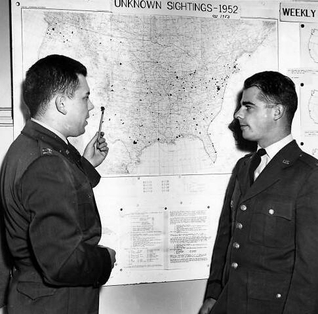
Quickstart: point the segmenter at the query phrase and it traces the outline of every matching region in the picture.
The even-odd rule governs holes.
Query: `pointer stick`
[[[98,133],[97,146],[98,149],[99,144],[98,140],[100,137],[102,127],[103,119],[104,115],[105,107],[102,106],[101,109],[101,113],[102,111],[99,125]]]

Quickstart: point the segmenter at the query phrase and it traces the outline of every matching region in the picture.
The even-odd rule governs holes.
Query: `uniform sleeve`
[[[26,171],[20,182],[21,198],[22,204],[30,216],[29,237],[34,256],[42,272],[45,281],[51,285],[83,286],[87,285],[98,286],[104,284],[109,278],[111,271],[111,260],[107,249],[99,246],[100,234],[100,223],[90,182],[80,170],[76,175],[69,163],[56,155],[39,157]],[[75,175],[84,177],[75,179]]]
[[[87,176],[93,187],[97,186],[100,180],[100,176],[96,169],[92,165],[85,157],[82,157],[81,159],[81,163],[84,170]]]
[[[318,313],[318,300],[317,296],[318,286],[318,170],[313,170],[310,174],[302,188],[297,198],[295,216],[296,247],[294,267],[289,291],[287,297],[283,314],[296,314],[303,313],[314,314]]]
[[[223,289],[222,282],[226,260],[227,251],[228,247],[231,237],[231,209],[230,204],[236,180],[236,167],[234,170],[229,182],[225,195],[224,202],[219,221],[217,233],[216,238],[214,245],[211,264],[210,270],[210,274],[208,279],[207,284],[205,295],[205,299],[209,298],[218,299],[219,296]]]

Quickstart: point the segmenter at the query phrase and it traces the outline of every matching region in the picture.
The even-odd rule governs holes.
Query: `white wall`
[[[1,40],[0,51],[0,82],[1,100],[0,107],[6,107],[10,108],[12,106],[11,95],[11,73],[10,42],[10,31],[9,4],[9,0],[0,0],[0,36]],[[2,127],[0,125],[0,162],[1,164],[4,155],[13,138],[13,130],[12,126]]]

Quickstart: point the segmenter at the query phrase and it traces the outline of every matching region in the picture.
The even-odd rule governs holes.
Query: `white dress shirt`
[[[261,157],[261,162],[257,168],[254,173],[254,180],[259,176],[266,166],[274,157],[280,150],[292,141],[293,141],[293,137],[290,133],[289,135],[277,142],[267,147],[263,147],[266,151],[266,154]],[[257,147],[259,149],[262,147]]]

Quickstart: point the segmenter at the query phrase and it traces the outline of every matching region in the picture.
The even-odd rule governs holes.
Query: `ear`
[[[284,106],[281,104],[277,104],[276,106],[275,104],[274,111],[274,120],[276,121],[282,118],[285,114],[286,110],[285,106]]]
[[[67,112],[65,104],[65,96],[61,95],[57,95],[55,99],[55,104],[57,111],[63,114],[64,116]]]

